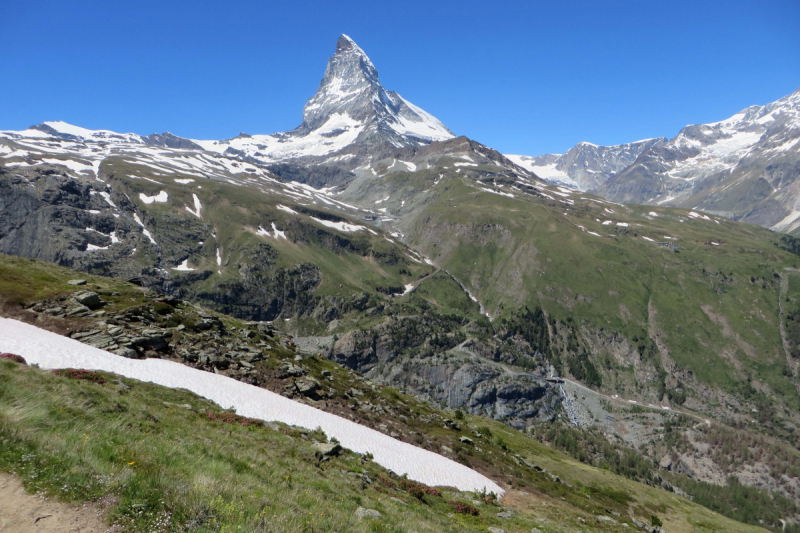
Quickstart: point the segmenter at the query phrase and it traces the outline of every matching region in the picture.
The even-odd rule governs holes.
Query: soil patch
[[[8,474],[0,473],[0,533],[102,533],[117,531],[116,529],[105,524],[102,518],[103,512],[101,507],[95,504],[87,504],[80,506],[74,506],[37,495],[32,495],[26,492],[18,478]]]

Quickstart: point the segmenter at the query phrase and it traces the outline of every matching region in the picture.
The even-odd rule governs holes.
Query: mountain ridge
[[[496,151],[462,136],[427,142],[400,135],[389,123],[399,115],[368,57],[343,36],[318,90],[320,106],[307,113],[307,131],[263,136],[242,134],[208,149],[168,134],[143,137],[49,122],[29,130],[0,133],[0,252],[50,261],[91,273],[117,277],[248,320],[273,320],[325,358],[444,407],[502,420],[505,425],[530,431],[549,420],[596,428],[656,462],[675,451],[674,469],[706,482],[724,482],[731,475],[796,499],[799,476],[780,477],[780,469],[795,457],[784,449],[768,473],[753,475],[755,459],[746,456],[732,468],[716,455],[662,443],[658,430],[682,409],[734,425],[750,437],[754,429],[788,443],[800,422],[797,391],[800,297],[793,269],[800,243],[761,228],[681,207],[625,205],[544,181]],[[642,157],[657,147],[610,151],[584,142],[571,164],[601,158],[611,168]],[[636,413],[603,406],[617,394],[652,410],[645,431]],[[71,312],[61,306],[46,306],[53,314]],[[688,426],[680,435],[700,439]]]
[[[768,104],[750,106],[723,120],[706,124],[686,125],[674,138],[654,140],[621,168],[610,169],[610,158],[584,159],[585,164],[573,169],[566,157],[570,152],[586,152],[590,143],[580,143],[563,155],[551,154],[536,157],[516,156],[530,170],[549,180],[591,192],[614,201],[636,204],[677,206],[701,210],[761,225],[777,231],[792,233],[800,228],[800,182],[800,88],[792,93]],[[637,142],[600,148],[617,154]],[[584,177],[587,172],[601,177],[593,181]]]

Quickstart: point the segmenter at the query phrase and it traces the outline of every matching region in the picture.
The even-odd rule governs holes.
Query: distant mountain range
[[[800,90],[767,105],[750,107],[723,121],[685,127],[673,139],[659,138],[612,146],[597,146],[586,142],[580,143],[563,154],[549,154],[535,157],[514,155],[508,157],[546,180],[597,194],[611,200],[625,203],[687,207],[761,225],[778,231],[792,233],[800,228]]]

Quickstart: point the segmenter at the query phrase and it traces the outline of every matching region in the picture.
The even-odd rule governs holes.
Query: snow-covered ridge
[[[223,153],[231,143],[213,146],[216,141],[208,141],[214,150],[208,152],[194,142],[188,149],[148,145],[146,139],[135,134],[119,134],[105,130],[89,130],[64,123],[46,123],[47,127],[16,131],[0,131],[0,165],[13,168],[29,168],[46,164],[62,167],[67,175],[77,178],[93,178],[102,182],[101,167],[108,158],[122,158],[134,168],[126,173],[126,178],[143,180],[160,185],[166,185],[171,182],[191,187],[198,187],[197,180],[201,178],[213,179],[235,185],[249,186],[285,198],[286,203],[317,204],[331,206],[353,213],[361,213],[360,209],[340,201],[330,189],[316,189],[306,184],[279,179],[263,166],[237,160],[234,155]],[[280,143],[276,141],[276,153],[288,156],[306,153],[323,153],[346,146],[321,136],[309,136],[292,142]],[[169,194],[163,190],[154,195],[142,194],[136,197],[145,204],[162,203],[169,201]],[[234,146],[258,148],[258,139],[241,138],[234,140]],[[199,218],[199,199],[194,201],[194,208],[187,206],[187,210]],[[100,192],[113,209],[118,210],[111,200],[108,192]],[[354,139],[358,132],[341,135],[341,140]],[[339,122],[334,128],[348,125]],[[340,118],[351,123],[345,115]],[[335,146],[325,145],[332,142]]]
[[[328,436],[337,438],[343,446],[359,453],[372,453],[376,462],[400,475],[408,474],[409,478],[431,485],[445,485],[468,491],[490,491],[502,496],[504,490],[490,479],[456,462],[434,453],[394,439],[384,434],[340,417],[288,399],[269,391],[217,374],[209,373],[173,362],[159,359],[131,360],[96,348],[16,320],[0,318],[0,351],[20,354],[31,364],[37,364],[44,369],[75,368],[112,372],[123,376],[172,388],[187,389],[218,404],[223,408],[234,408],[239,415],[269,421],[275,421],[311,429],[321,428]]]
[[[587,142],[581,142],[563,154],[547,154],[533,157],[522,155],[505,155],[510,159],[522,167],[533,172],[543,179],[552,183],[584,191],[594,189],[633,163],[640,154],[650,147],[666,141],[662,138],[640,140],[630,143],[608,146],[602,146]]]
[[[342,35],[337,43],[337,51],[330,59],[323,79],[316,93],[305,105],[303,123],[293,131],[268,135],[243,135],[230,139],[204,140],[184,139],[168,133],[143,136],[132,133],[118,133],[108,130],[92,130],[58,121],[46,122],[23,131],[0,131],[0,138],[12,139],[27,148],[41,149],[46,142],[57,141],[70,147],[59,155],[69,155],[70,159],[53,163],[67,166],[77,173],[90,172],[94,169],[84,158],[94,161],[101,152],[151,152],[142,164],[165,174],[175,171],[174,167],[191,176],[204,177],[208,166],[224,167],[227,172],[237,174],[256,171],[251,164],[241,163],[243,159],[267,164],[307,157],[320,158],[341,150],[355,143],[390,143],[400,146],[418,145],[453,138],[454,134],[436,118],[394,92],[387,91],[380,83],[377,71],[367,55],[349,36]],[[4,154],[1,159],[10,158],[6,166],[30,166],[42,163],[22,160],[31,154],[26,150]],[[169,148],[198,153],[183,162],[153,155],[165,156],[164,150]],[[96,144],[91,150],[84,149],[90,144]],[[48,153],[58,151],[43,149]]]

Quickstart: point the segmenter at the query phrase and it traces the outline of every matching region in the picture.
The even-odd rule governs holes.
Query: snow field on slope
[[[149,196],[139,192],[139,196],[142,202],[146,204],[151,204],[155,202],[160,203],[166,203],[168,200],[168,192],[161,190],[157,195]]]
[[[222,154],[230,147],[243,151],[249,155],[254,155],[257,151],[265,155],[264,160],[275,161],[287,158],[309,156],[319,156],[340,150],[353,142],[364,129],[364,124],[351,118],[347,114],[333,113],[325,123],[305,136],[263,135],[255,135],[249,138],[235,138],[228,141],[202,140],[192,140],[206,150]]]
[[[111,372],[127,377],[168,387],[186,389],[212,401],[224,408],[234,408],[238,415],[269,421],[276,421],[313,430],[319,427],[330,437],[336,437],[343,446],[358,453],[372,453],[376,462],[400,475],[407,474],[409,478],[433,486],[440,485],[453,486],[463,491],[491,491],[501,496],[505,491],[490,479],[467,467],[437,454],[394,439],[384,434],[343,418],[291,400],[274,393],[219,374],[209,373],[174,362],[158,359],[133,360],[116,355],[16,320],[0,318],[0,351],[14,353],[23,356],[29,364],[37,364],[44,369],[73,368]]]

